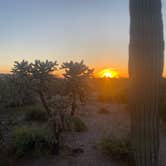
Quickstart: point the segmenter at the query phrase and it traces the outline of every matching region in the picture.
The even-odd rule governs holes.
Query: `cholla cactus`
[[[32,79],[36,89],[35,89],[38,94],[39,94],[40,98],[41,101],[48,114],[52,111],[50,109],[45,98],[44,91],[46,91],[48,87],[47,88],[47,83],[49,82],[52,77],[51,73],[55,71],[56,69],[57,71],[57,65],[58,65],[56,61],[54,62],[52,62],[47,60],[44,62],[39,61],[41,60],[36,60],[35,62],[31,64],[32,68],[31,66],[31,72],[30,70],[32,78]]]
[[[69,113],[69,109],[71,104],[71,102],[70,98],[65,96],[60,96],[58,95],[56,96],[52,99],[51,104],[50,102],[52,112],[58,119],[57,121],[61,130],[65,130],[68,129],[69,125],[68,126],[69,115],[70,117]]]
[[[54,133],[55,139],[56,139],[56,143],[54,147],[55,151],[56,156],[57,155],[59,154],[60,144],[60,140],[61,132],[69,128],[70,128],[70,120],[68,112],[69,112],[68,109],[70,105],[70,101],[67,97],[59,96],[55,96],[51,103],[51,113],[49,117],[49,123]]]
[[[31,64],[28,63],[28,61],[24,61],[24,60],[20,62],[15,61],[14,66],[11,71],[14,74],[7,78],[6,80],[10,85],[10,90],[12,94],[10,95],[13,96],[14,94],[14,97],[13,97],[18,105],[23,105],[26,101],[24,100],[27,100],[30,94],[30,90],[32,86],[31,83]],[[12,82],[12,86],[11,84]]]
[[[64,76],[67,81],[68,86],[67,89],[70,94],[72,98],[72,108],[71,113],[72,117],[75,113],[75,112],[77,105],[77,96],[80,100],[80,102],[84,102],[85,96],[85,90],[86,90],[88,86],[87,81],[93,74],[94,69],[89,69],[89,67],[85,65],[83,61],[79,62],[75,62],[71,61],[70,62],[66,62],[62,64],[61,69],[64,69],[65,71]]]
[[[39,60],[35,60],[35,62],[31,64],[32,67],[30,72],[31,72],[32,75],[34,79],[38,79],[42,81],[49,81],[46,79],[49,79],[51,75],[51,73],[55,71],[56,69],[57,71],[57,65],[58,65],[56,61],[54,62],[46,60],[47,61],[43,62]]]
[[[51,73],[56,70],[57,62],[52,62],[47,60],[44,62],[39,61],[41,60],[37,60],[33,63],[28,63],[28,61],[24,61],[24,60],[20,62],[15,62],[13,69],[12,67],[12,72],[14,77],[13,81],[18,89],[18,93],[21,98],[22,96],[20,95],[24,92],[22,91],[29,89],[34,92],[35,90],[39,96],[43,105],[47,112],[49,114],[51,110],[49,108],[47,102],[45,98],[44,91],[48,88],[47,86],[47,82],[49,82],[52,77]]]
[[[26,78],[30,76],[31,66],[28,61],[23,60],[20,62],[16,61],[14,62],[14,66],[11,71],[14,75],[21,77],[25,77]]]

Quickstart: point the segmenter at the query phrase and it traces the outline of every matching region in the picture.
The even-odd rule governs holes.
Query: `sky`
[[[129,33],[129,17],[128,0],[0,0],[0,73],[4,73],[9,72],[15,60],[16,61],[20,61],[24,59],[32,62],[34,59],[49,60],[57,60],[59,64],[70,60],[77,61],[84,60],[87,65],[96,68],[96,71],[106,68],[114,68],[119,72],[121,76],[127,76],[128,70],[128,55]],[[163,19],[166,24],[166,2],[163,0]],[[166,67],[164,71],[166,76]]]

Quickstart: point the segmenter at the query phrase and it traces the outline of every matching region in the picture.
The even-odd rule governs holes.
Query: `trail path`
[[[53,157],[45,159],[44,158],[40,159],[24,161],[20,162],[17,166],[124,166],[124,164],[115,162],[116,161],[111,160],[111,158],[105,155],[98,149],[96,147],[97,142],[99,142],[102,138],[110,136],[122,137],[129,133],[129,116],[127,112],[124,105],[105,105],[109,110],[110,114],[99,114],[98,111],[102,106],[101,104],[94,103],[92,104],[87,106],[81,110],[85,112],[81,116],[82,118],[88,127],[88,131],[81,133],[74,133],[70,135],[65,136],[68,143],[72,148],[81,149],[83,149],[83,152],[78,153],[77,155],[58,157]],[[162,145],[161,146],[161,150],[162,154],[161,155],[162,159],[164,159],[166,155],[166,140],[164,135],[162,133],[161,141]],[[165,164],[163,160],[162,162],[162,166],[166,166],[166,162]]]

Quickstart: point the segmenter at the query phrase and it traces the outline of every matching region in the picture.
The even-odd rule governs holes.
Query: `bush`
[[[47,114],[44,109],[42,109],[38,107],[33,107],[29,109],[28,109],[25,116],[25,120],[29,121],[33,120],[31,121],[46,121],[48,119]]]
[[[56,141],[52,132],[52,131],[46,128],[23,127],[19,127],[15,129],[13,133],[13,145],[16,157],[22,157],[29,154],[35,155],[50,154],[53,147],[53,146],[56,142]]]
[[[87,131],[87,127],[85,123],[78,117],[72,117],[72,124],[74,131],[78,132],[82,132]]]
[[[98,111],[99,114],[109,114],[110,113],[108,109],[104,108],[100,108]]]
[[[99,148],[106,154],[112,157],[113,159],[124,162],[129,165],[133,165],[131,166],[135,165],[133,164],[133,160],[131,150],[130,144],[128,140],[126,139],[122,140],[118,139],[109,139],[105,138],[107,139],[102,139],[102,140],[99,144]]]

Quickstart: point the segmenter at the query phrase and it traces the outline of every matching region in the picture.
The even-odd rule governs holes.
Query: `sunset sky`
[[[104,68],[114,68],[119,72],[121,76],[127,76],[128,56],[129,30],[129,23],[128,0],[0,0],[0,73],[9,72],[12,65],[15,60],[19,61],[23,59],[31,61],[35,59],[39,59],[43,60],[47,59],[52,60],[58,60],[59,65],[64,61],[72,60],[77,61],[83,59],[88,65],[96,68],[96,72]],[[163,19],[166,24],[166,1],[163,0]],[[166,74],[166,67],[165,69],[165,76]]]

